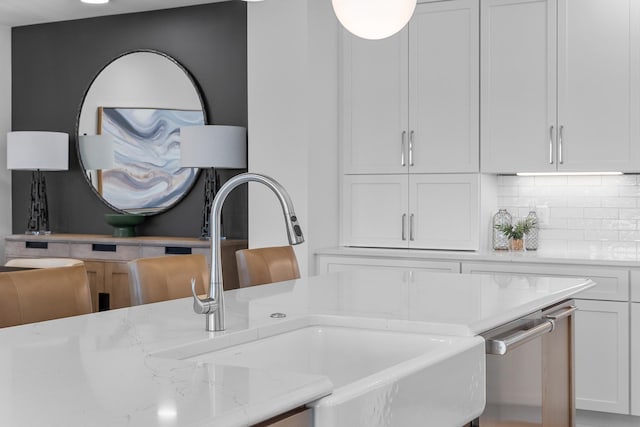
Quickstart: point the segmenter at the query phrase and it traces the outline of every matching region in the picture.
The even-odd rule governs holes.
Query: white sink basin
[[[325,324],[305,326],[291,324],[293,329],[270,336],[208,352],[200,345],[194,346],[191,353],[183,347],[174,353],[178,358],[206,363],[271,370],[275,372],[294,372],[327,376],[334,385],[333,393],[307,405],[314,408],[314,427],[329,426],[400,426],[405,427],[430,425],[442,427],[458,427],[479,415],[484,408],[485,394],[484,341],[476,337],[455,337],[339,326]],[[166,351],[162,357],[172,357]]]

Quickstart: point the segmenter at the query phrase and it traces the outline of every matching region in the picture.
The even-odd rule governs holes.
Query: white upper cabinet
[[[482,149],[481,170],[488,173],[616,171],[631,172],[640,170],[640,121],[640,88],[638,82],[640,78],[640,17],[638,0],[483,0],[481,7],[481,145]]]
[[[481,140],[481,170],[488,173],[538,171],[555,171],[553,134],[556,118],[556,36],[555,23],[556,10],[554,2],[550,0],[483,0],[481,7]]]
[[[341,137],[343,149],[343,170],[349,173],[402,173],[407,171],[407,148],[406,121],[408,104],[407,83],[407,30],[386,39],[372,41],[359,38],[350,34],[343,30],[342,46],[341,129]]]
[[[343,172],[347,174],[402,173],[477,172],[479,168],[479,75],[479,24],[477,0],[452,0],[448,1],[418,4],[409,25],[395,36],[379,41],[362,40],[344,31],[342,40],[341,135],[343,150]]]
[[[558,88],[559,166],[563,171],[617,171],[630,172],[640,170],[640,0],[558,0]]]
[[[461,172],[479,172],[479,13],[477,0],[454,0],[418,5],[409,26],[409,120],[407,129],[409,133],[409,171],[416,173]]]

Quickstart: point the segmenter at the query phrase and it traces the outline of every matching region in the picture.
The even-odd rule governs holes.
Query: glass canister
[[[512,224],[512,216],[506,209],[502,208],[494,215],[493,220],[492,245],[494,250],[509,250],[509,238],[502,232],[496,229],[496,226],[510,224]]]
[[[538,250],[538,219],[535,210],[531,210],[527,216],[527,219],[532,221],[534,224],[533,228],[526,234],[525,239],[525,249],[529,251],[530,250]]]

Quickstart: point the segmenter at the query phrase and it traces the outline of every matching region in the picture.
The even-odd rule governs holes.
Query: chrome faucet
[[[250,182],[259,182],[270,188],[279,200],[283,211],[289,241],[293,246],[304,242],[304,238],[290,198],[283,186],[273,179],[267,176],[253,173],[245,173],[231,177],[220,189],[213,200],[210,217],[211,237],[211,264],[209,294],[207,298],[201,300],[197,295],[195,289],[195,280],[191,280],[192,292],[194,299],[194,312],[206,315],[206,331],[223,331],[225,327],[223,283],[221,260],[221,217],[222,207],[229,193],[239,185]]]

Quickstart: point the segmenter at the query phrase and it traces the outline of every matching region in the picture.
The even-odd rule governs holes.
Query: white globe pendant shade
[[[400,31],[409,21],[416,7],[416,0],[332,0],[333,9],[340,23],[351,33],[362,38],[374,40],[386,38]]]

